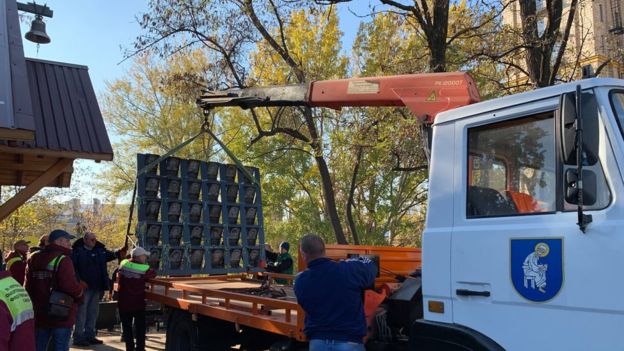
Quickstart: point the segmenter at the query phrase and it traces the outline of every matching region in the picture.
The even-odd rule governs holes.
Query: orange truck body
[[[259,287],[258,277],[244,274],[198,277],[161,277],[151,280],[146,294],[146,298],[171,308],[185,310],[192,314],[214,318],[262,330],[271,333],[283,335],[301,341],[305,341],[304,328],[304,313],[294,298],[284,300],[251,295],[224,290],[234,288]],[[406,275],[421,268],[421,248],[343,245],[326,245],[327,256],[335,260],[346,259],[349,254],[376,255],[380,257],[380,275],[376,280],[376,287],[389,283],[396,282],[394,274]],[[259,273],[274,278],[286,278],[292,281],[295,276],[269,273]],[[305,263],[299,257],[299,271],[306,269]]]

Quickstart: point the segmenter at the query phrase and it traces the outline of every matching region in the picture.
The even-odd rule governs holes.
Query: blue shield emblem
[[[562,287],[563,281],[563,247],[561,238],[551,239],[545,239],[533,238],[531,239],[511,239],[510,247],[510,266],[511,278],[514,288],[520,295],[529,300],[535,302],[545,302],[555,297]]]

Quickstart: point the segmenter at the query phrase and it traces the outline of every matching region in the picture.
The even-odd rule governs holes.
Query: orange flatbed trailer
[[[232,291],[232,289],[249,289],[260,288],[262,275],[272,278],[284,278],[291,281],[296,276],[271,273],[258,273],[254,275],[242,274],[219,276],[189,277],[162,277],[151,280],[146,295],[147,299],[157,302],[170,308],[183,310],[195,315],[199,315],[233,323],[235,327],[246,326],[274,334],[278,334],[300,341],[306,341],[303,331],[305,314],[297,303],[292,286],[286,285],[272,285],[277,289],[284,292],[285,297],[281,298],[264,297]],[[421,268],[421,250],[417,248],[343,245],[326,245],[327,256],[335,260],[345,259],[350,254],[378,255],[380,259],[380,275],[376,280],[376,286],[396,281],[395,275],[406,275]],[[299,258],[299,271],[305,269],[305,263]]]

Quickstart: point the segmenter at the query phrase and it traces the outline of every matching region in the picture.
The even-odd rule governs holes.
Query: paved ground
[[[125,344],[120,341],[120,330],[114,330],[112,333],[105,330],[100,330],[98,333],[98,338],[104,341],[103,345],[96,345],[89,347],[70,347],[71,351],[85,350],[106,351],[125,351]],[[156,351],[165,350],[165,331],[156,332],[153,330],[147,334],[146,343],[146,351]]]

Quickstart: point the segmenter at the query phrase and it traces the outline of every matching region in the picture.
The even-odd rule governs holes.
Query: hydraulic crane
[[[405,75],[315,81],[305,84],[247,88],[216,91],[205,91],[196,103],[206,111],[219,106],[237,106],[245,109],[257,107],[280,106],[295,106],[324,107],[339,110],[344,107],[369,106],[405,106],[419,119],[427,124],[432,124],[436,115],[440,112],[481,101],[480,96],[474,81],[469,74],[460,72],[444,73],[411,74]]]

